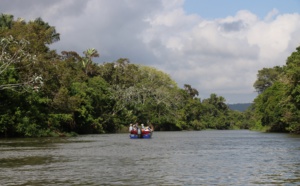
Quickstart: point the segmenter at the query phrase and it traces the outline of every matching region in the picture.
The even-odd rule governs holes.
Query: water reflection
[[[17,139],[11,140],[0,140],[0,185],[282,185],[300,185],[300,137],[283,134],[269,134],[247,131],[201,131],[199,132],[155,132],[152,139],[129,139],[128,134],[95,135],[89,135],[70,138]]]

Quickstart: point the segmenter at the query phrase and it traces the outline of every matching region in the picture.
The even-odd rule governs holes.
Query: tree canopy
[[[260,125],[267,127],[267,130],[271,131],[280,132],[287,132],[300,133],[300,75],[300,46],[287,59],[286,64],[282,67],[277,66],[273,68],[269,69],[264,69],[261,71],[259,71],[258,79],[254,85],[258,88],[261,94],[255,99],[255,111]],[[261,82],[262,76],[267,77],[264,80],[268,86],[257,86],[265,83],[258,83]]]
[[[92,60],[100,55],[97,49],[91,48],[83,51],[81,55],[74,51],[62,51],[60,55],[54,50],[50,50],[49,45],[60,40],[60,36],[54,28],[40,18],[27,22],[22,19],[14,20],[12,15],[1,14],[0,19],[0,120],[0,136],[24,136],[28,137],[45,136],[62,136],[74,134],[113,133],[121,131],[127,131],[128,124],[136,122],[152,125],[158,130],[248,129],[259,126],[268,126],[270,130],[279,131],[299,132],[299,110],[300,106],[299,69],[299,48],[288,58],[286,66],[260,70],[254,86],[260,94],[256,99],[253,107],[245,112],[241,112],[230,110],[224,97],[212,93],[209,98],[200,100],[198,91],[187,83],[181,88],[168,74],[155,68],[139,64],[132,64],[128,58],[120,58],[115,61],[98,64]]]

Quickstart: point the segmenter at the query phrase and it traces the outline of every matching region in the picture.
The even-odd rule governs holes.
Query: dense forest
[[[229,108],[224,97],[211,93],[210,97],[202,100],[198,96],[198,90],[187,84],[181,87],[167,74],[155,68],[138,64],[132,64],[128,58],[121,58],[116,61],[99,64],[92,61],[100,55],[96,49],[87,49],[80,54],[73,51],[62,51],[60,54],[49,48],[51,44],[60,40],[60,34],[56,32],[55,27],[51,26],[40,18],[27,22],[20,18],[15,20],[13,15],[1,14],[0,23],[0,137],[17,137],[62,136],[80,134],[88,134],[111,133],[126,131],[130,123],[136,122],[153,125],[156,130],[192,130],[215,129],[254,129],[281,132],[290,132],[299,133],[300,110],[300,89],[299,85],[300,75],[300,48],[289,57],[285,67],[276,67],[259,71],[257,81],[253,84],[259,94],[250,108],[243,112],[233,110]]]

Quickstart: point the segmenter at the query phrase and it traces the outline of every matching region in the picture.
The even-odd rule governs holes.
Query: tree
[[[294,102],[297,109],[300,109],[300,46],[298,47],[297,47],[296,51],[292,53],[290,57],[288,57],[286,65],[286,75],[288,79],[288,83],[289,87],[288,92],[291,96],[292,100],[290,101]]]
[[[203,100],[204,103],[208,103],[216,107],[218,110],[223,111],[227,111],[229,109],[226,103],[225,104],[226,100],[225,98],[221,96],[217,96],[217,94],[213,93],[209,96],[211,97]]]
[[[12,20],[11,27],[5,27],[8,29],[0,29],[0,35],[3,37],[13,36],[16,40],[26,40],[30,43],[30,47],[28,47],[28,52],[34,54],[35,54],[38,58],[39,54],[44,54],[50,50],[48,46],[49,45],[60,40],[60,34],[56,32],[56,31],[55,27],[51,26],[46,22],[45,22],[40,18],[38,18],[33,21],[26,22],[22,19],[18,19],[17,21]]]
[[[0,75],[2,80],[0,84],[0,90],[9,89],[13,89],[15,90],[19,88],[32,88],[36,89],[40,88],[43,84],[43,78],[39,75],[35,74],[31,76],[26,79],[20,80],[20,78],[15,71],[28,65],[32,64],[36,62],[36,56],[29,53],[29,52],[25,51],[29,44],[29,42],[25,40],[18,41],[11,36],[9,37],[4,37],[0,38],[0,48],[1,52],[0,59]],[[20,64],[24,64],[21,67]]]
[[[29,25],[33,24],[32,25],[35,31],[38,32],[39,36],[44,42],[44,44],[51,44],[60,40],[60,34],[56,32],[56,31],[55,27],[51,26],[46,22],[43,21],[42,18],[38,18],[33,21],[29,22]],[[34,25],[36,24],[37,26]]]
[[[199,93],[196,89],[191,87],[192,86],[188,84],[184,84],[184,89],[193,99],[194,97],[199,95]]]
[[[107,63],[102,65],[100,71],[102,75],[111,85],[112,98],[115,102],[112,112],[112,115],[123,113],[124,114],[129,112],[135,116],[137,121],[142,122],[154,122],[159,123],[163,120],[170,120],[176,118],[176,107],[180,102],[177,100],[181,98],[177,93],[178,88],[176,83],[166,74],[154,68],[140,65],[134,65],[129,63],[128,59],[122,58],[112,64]],[[127,122],[133,122],[132,120]]]
[[[261,124],[268,127],[270,131],[282,132],[291,131],[289,132],[300,133],[300,119],[299,115],[300,105],[300,62],[300,46],[288,58],[285,66],[281,67],[276,67],[269,69],[263,69],[260,75],[265,74],[265,81],[267,82],[268,88],[266,89],[262,86],[258,86],[261,93],[255,100],[255,110]],[[255,86],[260,84],[258,82],[263,82],[257,79]]]
[[[276,66],[272,68],[263,68],[263,69],[258,71],[257,78],[253,86],[260,95],[263,92],[275,82],[279,79],[280,75],[283,71],[283,68],[278,66]]]
[[[102,133],[106,131],[115,132],[118,128],[118,126],[115,126],[114,123],[106,123],[109,111],[111,110],[110,105],[111,99],[107,84],[100,76],[96,77],[89,78],[87,82],[75,82],[73,83],[69,92],[70,96],[76,99],[77,103],[74,108],[74,125],[75,123],[74,129],[77,133],[81,134],[96,133]]]
[[[1,80],[6,80],[1,82],[2,89],[20,88],[33,87],[37,89],[43,84],[45,79],[43,75],[49,72],[43,71],[48,64],[46,62],[50,59],[54,60],[57,56],[54,52],[49,50],[48,45],[59,40],[60,38],[54,27],[51,26],[40,18],[27,23],[21,19],[14,21],[12,15],[2,15],[2,20],[10,20],[4,23],[9,23],[10,26],[5,29],[0,29],[1,40],[1,44],[0,69]]]
[[[202,119],[205,124],[206,122],[206,126],[207,128],[220,129],[229,129],[230,127],[230,121],[228,121],[228,116],[230,111],[226,103],[225,102],[225,98],[221,96],[217,96],[217,94],[213,93],[212,93],[209,98],[205,99],[202,101],[203,107],[202,115],[204,116]]]
[[[93,64],[92,58],[97,57],[99,57],[99,54],[97,50],[93,48],[90,48],[83,52],[85,55],[86,56],[82,58],[82,63],[84,70],[87,76],[90,71],[91,73],[91,69],[90,69],[92,64]]]
[[[47,94],[42,87],[48,87],[49,76],[44,76],[51,72],[51,63],[47,63],[51,59],[54,61],[57,56],[53,51],[50,51],[47,45],[57,40],[59,35],[52,35],[55,31],[54,27],[41,24],[41,19],[38,23],[33,21],[28,23],[19,18],[17,21],[13,21],[3,29],[0,29],[0,88],[1,93],[0,112],[0,135],[11,136],[15,135],[24,136],[45,136],[49,135],[48,130],[50,118],[50,111],[48,103],[50,102],[52,94]]]
[[[267,89],[254,100],[255,104],[256,111],[262,125],[263,126],[267,126],[267,130],[269,131],[276,132],[287,132],[286,128],[288,127],[288,123],[284,122],[283,118],[287,107],[286,103],[285,90],[285,86],[283,83],[279,82],[275,82],[272,86]]]
[[[13,15],[5,14],[1,14],[0,17],[0,29],[10,29],[12,26],[13,19]]]
[[[289,101],[289,108],[286,113],[284,118],[286,122],[290,124],[288,129],[292,132],[296,133],[300,133],[300,46],[296,48],[296,51],[291,54],[288,58],[286,63],[285,74],[287,78],[287,85],[286,94],[287,98]]]

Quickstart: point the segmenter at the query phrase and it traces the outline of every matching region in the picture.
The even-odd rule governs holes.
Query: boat
[[[141,138],[146,139],[150,139],[152,136],[152,132],[153,134],[152,130],[146,130],[142,129],[141,134],[138,134],[138,130],[132,130],[130,131],[130,135],[129,135],[131,139],[139,139]]]

